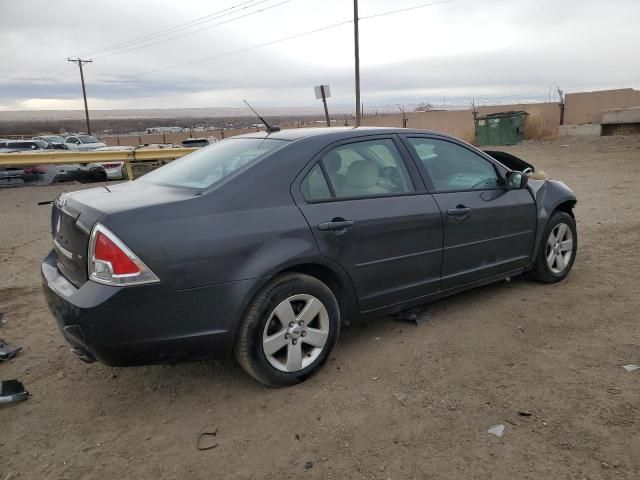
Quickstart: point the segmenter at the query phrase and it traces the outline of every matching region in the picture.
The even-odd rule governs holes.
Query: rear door
[[[447,139],[424,136],[405,135],[404,140],[414,155],[427,184],[441,210],[444,227],[444,243],[442,273],[442,290],[468,284],[525,267],[530,261],[533,250],[536,226],[536,211],[534,199],[527,189],[507,190],[504,181],[505,168],[462,144]]]
[[[321,152],[302,174],[293,189],[297,201],[312,230],[321,254],[339,263],[349,273],[357,293],[360,310],[368,311],[439,291],[442,250],[442,218],[433,197],[427,193],[414,164],[396,135],[354,138],[335,144]]]

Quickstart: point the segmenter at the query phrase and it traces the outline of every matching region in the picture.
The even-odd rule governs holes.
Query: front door
[[[442,217],[433,197],[426,192],[414,165],[401,156],[402,146],[394,135],[343,142],[324,151],[317,162],[305,173],[300,185],[301,200],[299,205],[312,230],[321,254],[339,263],[350,275],[356,290],[360,311],[368,311],[430,294],[439,290],[442,255]]]
[[[536,224],[536,209],[533,197],[527,189],[507,190],[503,178],[507,170],[464,145],[441,139],[426,137],[407,137],[406,142],[417,158],[426,180],[441,211],[444,227],[444,243],[442,273],[442,290],[468,284],[525,267],[530,262],[534,244]]]

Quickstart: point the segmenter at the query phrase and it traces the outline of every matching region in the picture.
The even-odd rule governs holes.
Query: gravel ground
[[[60,191],[87,187],[78,185],[0,189],[0,309],[4,314],[0,337],[24,349],[16,358],[0,365],[0,379],[21,379],[32,395],[25,403],[0,407],[0,479],[68,479],[141,478],[167,479],[256,478],[361,479],[640,479],[640,371],[626,372],[621,365],[640,364],[640,247],[640,136],[529,142],[507,149],[568,183],[578,195],[579,252],[574,269],[563,283],[549,286],[522,279],[498,283],[440,301],[426,307],[430,320],[421,327],[384,318],[346,328],[331,359],[320,373],[302,385],[286,389],[267,389],[253,381],[233,362],[206,362],[122,369],[82,363],[70,354],[46,307],[40,290],[39,263],[50,247],[48,206],[36,206],[37,201],[50,200]],[[215,449],[197,450],[199,433],[217,431]],[[486,433],[497,423],[506,427],[501,438]]]

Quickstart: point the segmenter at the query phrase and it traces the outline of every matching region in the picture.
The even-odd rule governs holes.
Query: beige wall
[[[407,127],[412,128],[429,130],[447,133],[455,136],[462,137],[474,132],[473,116],[471,111],[463,110],[457,111],[406,112]],[[393,114],[380,114],[376,116],[364,116],[362,123],[363,126],[373,126],[402,127],[402,113]]]
[[[408,118],[407,127],[421,129],[429,130],[446,133],[462,138],[467,138],[474,133],[474,124],[472,111],[468,110],[456,110],[451,111],[412,112],[407,114]]]
[[[584,92],[568,94],[565,97],[565,124],[600,123],[603,111],[612,109],[638,107],[640,106],[640,91],[629,88],[625,89],[609,90],[590,92]]]
[[[602,91],[567,94],[565,98],[565,113],[564,124],[600,123],[604,111],[619,108],[640,107],[640,91],[631,89],[619,89]],[[407,112],[407,127],[447,133],[469,141],[475,136],[472,110],[451,110],[449,111]],[[477,107],[480,115],[523,109],[531,115],[540,114],[544,119],[544,126],[536,124],[536,128],[544,130],[546,135],[557,135],[560,116],[560,108],[558,103],[535,103],[487,106]],[[127,145],[136,146],[148,143],[164,143],[162,134],[150,135],[120,135],[119,139],[115,136],[101,138],[109,145]],[[363,126],[377,126],[402,127],[402,113],[373,115],[365,115],[362,122]],[[166,133],[163,138],[168,143],[179,143],[189,137],[188,131],[181,133]],[[212,137],[221,138],[221,129],[192,133],[196,137]],[[255,129],[224,129],[224,136],[228,137],[256,131]],[[311,123],[300,127],[322,126],[319,124]],[[298,128],[295,124],[282,128]],[[339,119],[336,124],[341,126],[344,122]],[[349,123],[354,124],[352,118]]]
[[[560,103],[533,103],[531,104],[518,104],[491,106],[486,106],[478,107],[479,115],[484,115],[509,111],[525,111],[531,115],[538,114],[543,116],[547,128],[555,133],[560,121]]]
[[[136,146],[153,143],[170,143],[179,144],[184,140],[190,138],[189,132],[174,133],[156,134],[130,135],[102,136],[100,137],[107,145],[112,146],[122,145],[123,146]],[[222,134],[220,129],[212,130],[193,132],[193,138],[206,138],[213,137],[221,139]],[[233,136],[257,131],[254,129],[224,129],[224,138]]]

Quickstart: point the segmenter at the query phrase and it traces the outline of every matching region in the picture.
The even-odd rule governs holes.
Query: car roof
[[[360,136],[364,136],[374,134],[409,133],[432,134],[447,137],[449,136],[440,132],[414,129],[387,127],[370,127],[333,127],[297,128],[285,129],[275,132],[269,132],[263,131],[250,133],[228,138],[258,138],[262,139],[266,138],[293,141],[304,138],[323,135],[330,136],[332,141]]]

